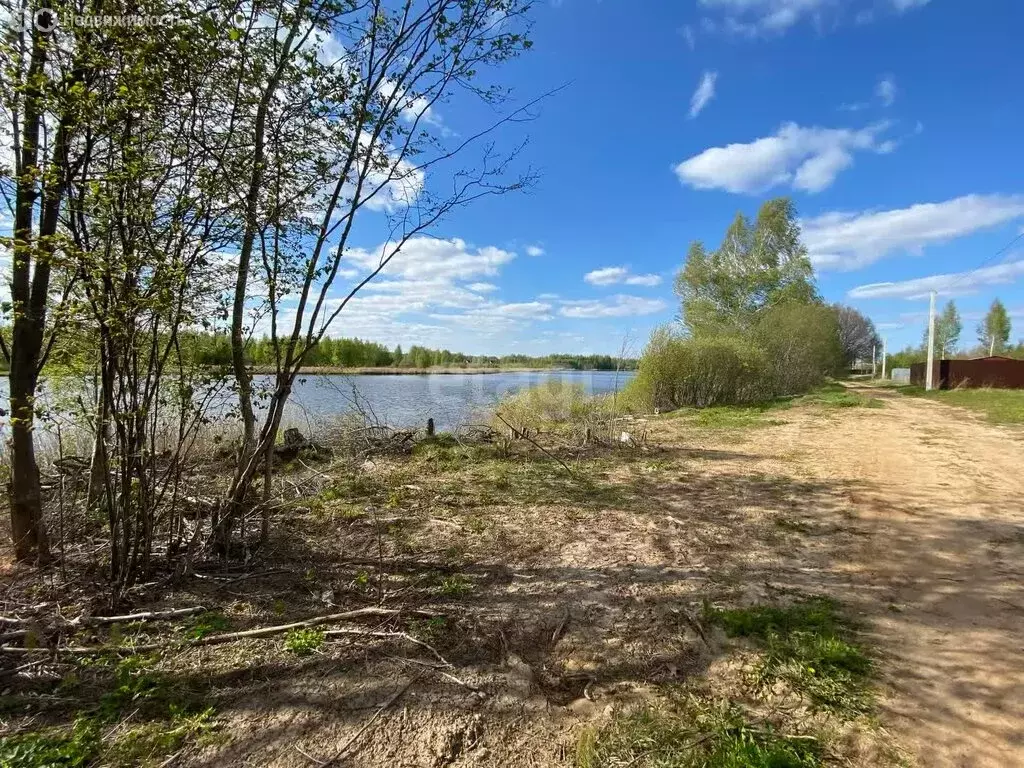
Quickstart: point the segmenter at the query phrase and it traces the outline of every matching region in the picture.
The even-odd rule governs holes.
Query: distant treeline
[[[391,349],[379,343],[355,338],[325,338],[308,352],[305,363],[307,367],[338,367],[351,368],[374,367],[415,368],[445,367],[484,368],[553,368],[583,370],[596,370],[635,369],[636,359],[619,359],[609,355],[581,355],[555,354],[542,356],[512,355],[469,355],[444,349],[435,349],[414,345],[405,350],[400,344]],[[184,343],[193,349],[196,362],[209,366],[230,365],[230,338],[225,334],[206,334],[190,333]],[[247,363],[257,366],[273,366],[275,361],[273,345],[269,338],[252,339],[246,346]]]

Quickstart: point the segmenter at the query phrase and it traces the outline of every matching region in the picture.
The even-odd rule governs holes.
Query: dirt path
[[[274,598],[287,594],[296,619],[317,612],[320,594],[348,607],[381,559],[392,594],[449,617],[441,627],[408,626],[439,649],[453,666],[430,669],[431,656],[401,641],[333,643],[311,660],[297,661],[267,642],[199,652],[182,658],[214,679],[226,743],[194,756],[191,765],[309,766],[351,743],[346,764],[361,768],[389,766],[547,768],[571,766],[582,728],[599,723],[616,706],[644,701],[663,684],[701,680],[716,690],[729,650],[694,626],[704,599],[730,606],[772,601],[794,594],[827,594],[861,618],[879,654],[883,693],[879,720],[915,765],[997,768],[1024,764],[1024,430],[991,426],[966,411],[878,390],[882,408],[801,406],[762,414],[768,422],[736,428],[703,428],[693,418],[664,418],[649,424],[652,448],[642,452],[614,451],[592,456],[572,478],[546,458],[472,459],[449,453],[379,467],[367,476],[344,475],[340,517],[329,506],[291,522],[303,534],[288,540],[296,551],[278,553],[286,567],[302,554],[303,580],[240,584],[236,604],[221,606],[234,619],[273,623]],[[357,487],[373,486],[396,520],[379,537],[367,520],[344,514]],[[842,748],[852,766],[886,765],[873,738]],[[207,604],[215,595],[198,591],[190,600]],[[399,702],[373,713],[403,690]]]
[[[783,486],[795,480],[806,482],[812,505],[793,500],[795,523],[809,531],[787,556],[785,550],[767,578],[827,592],[863,614],[883,655],[884,698],[882,721],[921,766],[1008,766],[1024,764],[1024,431],[985,423],[969,412],[874,389],[870,394],[883,399],[885,407],[844,409],[839,413],[794,412],[780,425],[754,432],[738,447],[748,458],[704,462],[706,470],[725,475],[766,471]],[[780,504],[761,504],[778,512]]]

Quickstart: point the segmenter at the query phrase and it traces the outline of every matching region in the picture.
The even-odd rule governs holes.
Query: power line
[[[1011,249],[1017,242],[1024,238],[1024,230],[1023,230],[1008,243],[993,254],[976,267],[970,270],[963,272],[960,277],[949,285],[946,290],[949,290],[958,284],[970,274],[984,268]]]

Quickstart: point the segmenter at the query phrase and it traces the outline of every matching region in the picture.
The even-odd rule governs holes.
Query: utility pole
[[[930,391],[934,389],[934,378],[933,374],[934,362],[935,311],[936,295],[936,291],[932,290],[930,294],[929,326],[928,339],[926,379],[925,390]]]
[[[873,343],[872,350],[872,378],[875,378],[877,373],[876,362],[876,357],[877,345]]]
[[[881,377],[883,380],[886,378],[887,358],[887,340],[884,336],[883,339],[882,362]]]

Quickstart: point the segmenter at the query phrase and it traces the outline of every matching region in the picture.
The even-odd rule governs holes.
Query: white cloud
[[[849,291],[848,296],[853,299],[876,298],[902,298],[914,300],[925,298],[933,290],[947,296],[973,293],[980,287],[1012,283],[1024,276],[1024,260],[1018,260],[965,272],[949,274],[941,274],[905,281],[876,283],[859,286]]]
[[[895,101],[898,91],[895,81],[895,78],[891,75],[886,75],[879,80],[874,89],[874,98],[884,107],[890,107]],[[838,108],[840,111],[857,112],[867,109],[872,106],[872,101],[860,101],[862,102],[846,103],[841,104]]]
[[[817,16],[830,4],[828,0],[700,0],[700,5],[713,10],[722,10],[725,14],[721,24],[727,33],[750,37],[783,33],[803,18]]]
[[[942,243],[1024,217],[1024,195],[968,195],[938,203],[919,203],[906,208],[884,211],[832,212],[801,222],[803,238],[815,266],[821,269],[836,269],[849,270],[864,267],[892,253],[908,252],[918,254],[927,246]]]
[[[655,274],[645,274],[641,275],[632,275],[626,278],[625,284],[629,285],[651,287],[659,285],[662,281],[662,276]]]
[[[380,188],[373,196],[366,199],[365,205],[369,210],[392,212],[411,206],[419,196],[424,187],[425,177],[423,170],[404,160],[389,157],[389,167],[383,170],[371,170],[366,177],[366,186],[371,192]]]
[[[830,186],[838,174],[853,163],[853,152],[868,151],[880,154],[891,152],[896,145],[888,141],[879,141],[879,136],[890,126],[886,121],[858,130],[802,127],[794,123],[786,123],[774,135],[743,144],[739,143],[710,148],[676,165],[673,169],[681,182],[697,189],[722,189],[736,193],[758,193],[779,185],[789,185],[808,192],[818,192]]]
[[[584,277],[584,281],[593,285],[603,286],[604,285],[610,285],[622,282],[628,274],[628,269],[624,267],[605,267],[587,273]]]
[[[680,33],[683,37],[690,51],[694,51],[696,42],[695,35],[693,27],[687,24],[680,29]]]
[[[701,21],[702,29],[709,32],[720,32],[735,37],[751,38],[779,36],[801,22],[810,20],[820,32],[837,26],[844,19],[846,11],[852,13],[856,23],[868,23],[876,18],[875,9],[880,6],[877,0],[774,0],[699,0],[699,4],[710,12],[718,14],[718,18],[704,17]],[[930,0],[881,0],[892,12],[901,13],[926,5]]]
[[[594,286],[603,286],[623,284],[649,287],[659,285],[662,281],[661,275],[649,274],[635,275],[631,273],[628,267],[622,266],[599,268],[584,275],[584,281]]]
[[[916,8],[922,7],[928,4],[931,0],[890,0],[891,3],[894,9],[899,12],[904,12]]]
[[[516,303],[490,303],[463,313],[432,314],[430,318],[471,329],[476,333],[495,334],[513,334],[521,330],[531,322],[548,321],[553,319],[551,303],[533,301]]]
[[[467,288],[478,293],[489,293],[498,290],[498,286],[491,283],[481,282],[476,282],[468,285]]]
[[[545,300],[555,300],[560,298],[559,294],[553,293],[542,293],[537,296],[538,299]]]
[[[537,245],[530,245],[525,249],[527,255],[531,257],[537,257],[541,256],[545,254],[545,249]]]
[[[583,319],[635,316],[654,314],[665,309],[667,305],[665,301],[658,299],[650,299],[628,295],[617,295],[605,300],[563,301],[559,313],[565,317]]]
[[[895,80],[891,75],[887,75],[880,80],[875,89],[875,96],[879,99],[883,106],[888,107],[894,103],[896,97],[897,91]]]
[[[428,125],[436,127],[443,136],[450,135],[451,131],[446,127],[443,120],[438,112],[431,104],[431,99],[424,95],[415,95],[404,92],[399,95],[398,105],[400,109],[400,116],[408,124],[413,124],[419,120],[418,128]],[[397,86],[393,80],[385,79],[379,87],[379,93],[384,100],[390,102],[395,94]]]
[[[384,270],[387,275],[414,280],[419,279],[434,280],[470,279],[475,277],[496,275],[500,267],[515,258],[515,253],[490,246],[472,249],[462,238],[442,239],[430,237],[415,237],[410,239],[392,259]],[[345,260],[368,269],[374,269],[385,256],[395,253],[396,244],[389,242],[371,250],[357,248],[346,251]]]
[[[689,118],[693,119],[702,111],[715,95],[717,76],[717,72],[705,71],[702,76],[698,85],[691,98],[689,114]]]

